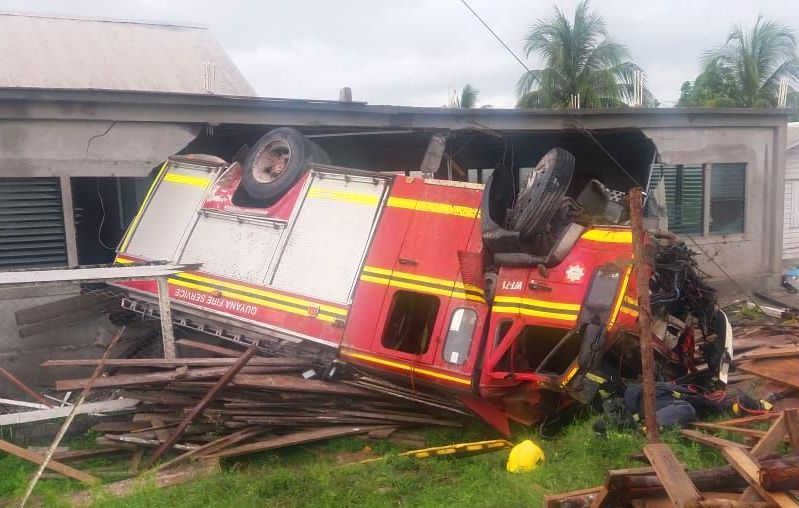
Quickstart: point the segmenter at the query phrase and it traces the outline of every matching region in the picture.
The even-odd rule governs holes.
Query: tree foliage
[[[457,106],[461,108],[473,108],[476,106],[477,98],[480,92],[476,88],[469,84],[466,84],[463,88],[460,95]]]
[[[791,88],[799,79],[799,60],[796,55],[797,39],[793,30],[779,22],[767,20],[760,15],[753,27],[747,32],[738,24],[730,32],[724,45],[706,51],[703,56],[703,70],[694,81],[682,84],[679,106],[751,107],[776,107],[779,87],[784,77]],[[794,100],[792,88],[788,94],[790,103]]]
[[[525,72],[517,83],[518,102],[516,107],[568,107],[572,97],[579,94],[581,107],[619,107],[632,99],[634,94],[634,74],[641,69],[629,60],[629,55],[625,46],[612,40],[607,33],[604,19],[599,15],[590,11],[588,0],[579,2],[572,21],[556,6],[550,18],[537,20],[525,38],[525,56],[536,54],[544,59],[544,68]],[[645,88],[644,98],[645,102],[653,102],[651,95]]]

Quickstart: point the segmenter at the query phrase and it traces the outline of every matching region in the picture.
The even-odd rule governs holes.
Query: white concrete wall
[[[779,129],[750,127],[705,127],[701,128],[647,128],[644,133],[655,142],[662,164],[677,164],[746,163],[746,207],[744,233],[733,235],[696,235],[691,237],[708,253],[698,257],[702,269],[717,278],[725,278],[715,263],[717,263],[732,276],[747,277],[778,273],[780,268],[784,184],[784,169],[780,167],[783,159],[774,157],[774,149]],[[690,239],[685,240],[694,250],[700,250]]]

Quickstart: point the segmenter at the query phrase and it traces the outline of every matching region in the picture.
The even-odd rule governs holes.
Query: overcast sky
[[[448,90],[469,83],[481,90],[477,104],[511,108],[515,102],[515,84],[523,69],[457,0],[293,0],[289,1],[183,0],[0,0],[0,10],[22,12],[117,18],[208,25],[257,92],[263,96],[324,99],[337,99],[340,87],[351,86],[354,99],[375,104],[439,106],[447,103]],[[753,2],[749,0],[654,0],[639,2],[624,0],[594,0],[591,7],[604,16],[612,38],[628,46],[632,59],[645,70],[653,95],[667,107],[678,99],[681,82],[693,79],[699,71],[701,51],[722,43],[734,23],[753,24],[759,12],[799,29],[799,9],[795,0]],[[514,0],[468,0],[472,6],[520,57],[525,33],[537,18],[550,16],[553,6],[552,1]],[[557,0],[557,5],[572,15],[576,0]],[[533,56],[526,61],[533,69],[541,63]]]

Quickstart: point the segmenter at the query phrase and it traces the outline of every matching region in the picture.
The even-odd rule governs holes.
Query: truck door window
[[[457,365],[463,365],[467,359],[477,321],[477,314],[474,310],[465,308],[458,308],[452,314],[442,355],[444,360],[449,363]]]
[[[515,339],[513,344],[498,363],[496,370],[511,372],[531,372],[537,370],[546,359],[548,370],[568,366],[577,354],[572,344],[568,347],[560,347],[570,330],[542,326],[526,325]],[[572,341],[579,349],[579,340]],[[554,358],[549,355],[558,348]]]
[[[381,340],[383,347],[403,352],[417,355],[424,354],[429,347],[440,303],[438,297],[409,291],[397,291],[394,295],[389,316],[385,330]]]

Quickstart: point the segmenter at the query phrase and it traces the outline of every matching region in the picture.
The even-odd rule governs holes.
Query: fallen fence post
[[[196,416],[204,410],[213,400],[220,390],[226,386],[247,363],[255,354],[257,350],[257,342],[254,342],[227,371],[191,410],[188,415],[184,418],[173,432],[168,440],[162,444],[150,458],[147,464],[148,469],[155,464],[162,455],[176,444],[186,429],[192,422]]]
[[[54,460],[44,461],[45,457],[39,453],[19,447],[4,440],[0,440],[0,450],[28,461],[48,468],[70,478],[75,479],[84,483],[91,484],[99,481],[99,479],[89,474],[61,463]],[[24,504],[19,505],[24,507]]]
[[[31,480],[23,497],[20,503],[20,508],[24,507],[31,495],[38,481],[48,464],[51,460],[57,448],[77,414],[77,410],[84,401],[90,392],[95,381],[99,376],[104,368],[105,362],[109,357],[114,347],[124,332],[125,328],[123,326],[111,341],[90,379],[86,384],[80,396],[73,407],[50,446],[36,473]]]
[[[646,258],[643,219],[643,196],[641,188],[637,187],[631,190],[629,195],[633,248],[634,252],[633,265],[636,276],[636,286],[638,294],[638,302],[639,312],[638,321],[640,332],[640,344],[642,368],[643,400],[647,442],[652,443],[658,443],[658,429],[656,417],[655,394],[654,356],[651,338],[652,333],[649,288],[649,268]]]

